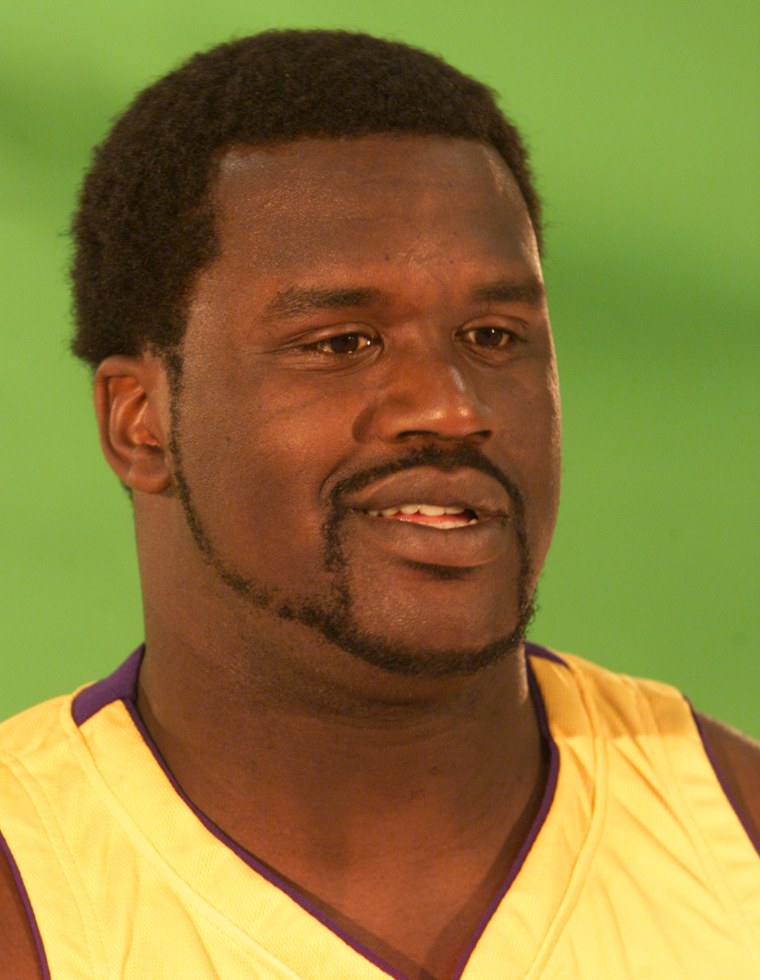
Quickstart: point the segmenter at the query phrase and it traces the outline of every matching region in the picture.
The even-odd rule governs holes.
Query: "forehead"
[[[414,237],[419,251],[424,253],[426,234],[433,232],[440,249],[443,235],[459,236],[468,222],[501,249],[532,257],[537,248],[526,207],[516,183],[501,157],[492,147],[468,140],[423,136],[376,135],[357,139],[309,139],[272,147],[233,147],[223,157],[214,185],[213,202],[222,252],[248,237],[250,246],[272,258],[318,258],[329,240],[332,248],[349,252],[367,242],[372,249],[380,239],[387,243],[383,254],[391,254],[399,236],[409,251]]]
[[[357,178],[371,187],[406,186],[418,188],[421,176],[425,183],[449,188],[468,184],[487,173],[499,188],[513,181],[503,160],[492,147],[478,142],[456,138],[399,134],[376,134],[372,136],[344,138],[306,138],[288,143],[259,146],[241,145],[230,147],[222,157],[217,176],[217,188],[238,188],[254,174],[264,190],[274,183],[295,180],[321,194],[329,193],[330,186],[352,184]]]

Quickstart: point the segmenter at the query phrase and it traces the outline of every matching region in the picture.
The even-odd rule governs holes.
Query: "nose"
[[[480,396],[472,379],[467,376],[466,369],[451,357],[429,350],[412,354],[408,352],[388,364],[385,375],[358,424],[360,438],[396,442],[422,437],[440,440],[465,440],[478,444],[487,440],[493,431],[494,411]]]

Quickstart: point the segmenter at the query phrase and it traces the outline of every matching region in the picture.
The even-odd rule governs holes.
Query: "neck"
[[[521,650],[472,676],[448,678],[397,677],[358,661],[316,638],[306,648],[307,629],[287,624],[274,631],[269,623],[266,641],[235,651],[236,644],[205,644],[202,651],[155,631],[148,631],[148,654],[141,674],[138,707],[164,756],[192,800],[241,840],[257,841],[251,849],[260,854],[264,838],[281,836],[290,849],[299,822],[312,843],[322,826],[327,837],[357,838],[357,846],[373,824],[393,823],[395,836],[436,814],[436,826],[425,830],[427,845],[494,819],[503,826],[505,816],[535,783],[540,770],[540,739]]]
[[[208,635],[201,650],[150,624],[137,706],[167,763],[189,798],[236,842],[266,864],[348,932],[408,976],[447,976],[486,908],[504,882],[540,806],[547,765],[521,650],[472,676],[449,678],[396,677],[356,660],[290,623],[259,630],[249,621],[245,648],[228,633],[223,644]],[[429,903],[423,915],[409,897],[421,893]]]

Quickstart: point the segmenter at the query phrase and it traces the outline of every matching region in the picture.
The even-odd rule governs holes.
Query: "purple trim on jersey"
[[[78,726],[106,705],[122,699],[138,731],[177,794],[209,832],[258,874],[288,896],[297,904],[367,960],[395,980],[406,980],[404,975],[397,972],[372,951],[361,944],[294,888],[289,882],[234,841],[188,798],[164,759],[138,712],[136,704],[138,672],[145,649],[142,645],[110,676],[85,689],[77,695],[72,706],[72,714]],[[552,805],[559,773],[559,753],[550,731],[541,693],[528,658],[533,656],[549,660],[568,669],[566,661],[548,649],[529,643],[525,647],[530,697],[534,707],[542,740],[549,750],[549,770],[539,810],[499,892],[487,909],[477,928],[455,973],[455,980],[461,977],[480,938],[518,874],[534,843]]]
[[[549,770],[539,810],[536,814],[526,837],[510,868],[505,881],[500,890],[488,907],[460,961],[454,976],[458,980],[464,971],[482,935],[516,878],[533,846],[550,810],[554,797],[558,780],[560,762],[558,748],[551,734],[545,708],[539,687],[530,664],[529,656],[539,656],[567,667],[566,662],[550,651],[532,644],[526,644],[529,691],[536,714],[541,740],[549,750]]]
[[[719,767],[708,741],[705,736],[704,730],[696,711],[688,698],[686,700],[688,704],[701,739],[704,750],[726,798],[731,806],[745,831],[750,841],[760,856],[760,839],[756,838],[752,829],[744,819],[728,786]]]
[[[554,652],[544,647],[529,642],[525,644],[526,655],[534,656],[549,660],[562,666],[569,670],[569,665],[564,659]]]
[[[81,725],[109,703],[118,700],[122,700],[141,736],[175,791],[180,798],[206,828],[212,834],[241,860],[287,895],[361,955],[395,980],[405,980],[403,975],[396,972],[371,951],[355,940],[310,903],[271,869],[257,859],[228,836],[188,798],[163,758],[137,709],[136,702],[139,667],[145,650],[144,645],[133,652],[127,660],[109,676],[81,691],[76,697],[72,706],[72,715],[77,725]]]
[[[73,718],[77,726],[81,725],[105,706],[113,701],[136,698],[137,680],[139,669],[145,646],[139,646],[112,674],[84,689],[74,698],[71,709]]]
[[[396,973],[390,966],[372,952],[354,939],[338,925],[334,923],[318,908],[314,906],[287,881],[241,846],[231,838],[188,798],[165,761],[139,714],[134,699],[125,699],[125,705],[142,737],[177,794],[208,831],[258,874],[286,894],[311,915],[364,957],[395,980],[406,980],[403,974]]]
[[[1,832],[0,835],[0,849],[5,855],[7,860],[31,929],[43,980],[50,980],[51,975],[44,946],[34,912],[20,872],[9,846]]]

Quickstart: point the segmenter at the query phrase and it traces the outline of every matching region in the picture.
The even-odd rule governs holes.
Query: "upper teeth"
[[[381,510],[369,510],[367,513],[371,516],[381,516],[388,517],[400,513],[407,515],[411,515],[419,513],[425,516],[443,516],[444,514],[453,515],[463,514],[466,508],[459,506],[443,506],[424,504],[417,504],[417,503],[391,507]]]

